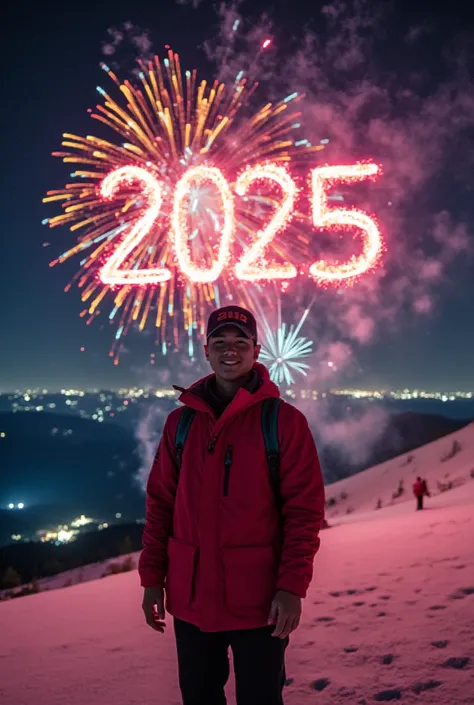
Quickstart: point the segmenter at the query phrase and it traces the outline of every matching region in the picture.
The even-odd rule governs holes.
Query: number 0
[[[200,166],[190,169],[182,176],[175,189],[172,217],[172,229],[177,260],[183,274],[193,281],[203,283],[215,281],[220,275],[229,258],[230,250],[230,245],[234,230],[234,212],[233,197],[227,181],[219,168]],[[205,181],[214,183],[221,198],[224,220],[217,257],[213,264],[205,269],[199,267],[192,263],[188,243],[187,222],[189,207],[186,200],[189,196],[189,189],[192,182],[199,184]]]

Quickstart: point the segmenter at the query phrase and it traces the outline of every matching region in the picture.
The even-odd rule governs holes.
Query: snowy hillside
[[[337,523],[344,517],[353,513],[368,512],[376,509],[380,502],[382,507],[388,507],[409,501],[413,503],[412,486],[418,474],[423,476],[427,481],[431,495],[436,496],[447,491],[449,496],[454,489],[474,481],[474,424],[470,424],[462,429],[415,450],[357,474],[344,479],[327,487],[327,499],[335,505],[327,507],[327,516],[329,520],[337,518]],[[395,497],[401,481],[404,491],[399,497]],[[425,505],[430,506],[430,498]]]
[[[474,703],[474,553],[474,483],[435,498],[429,511],[415,513],[410,502],[392,509],[371,513],[370,520],[337,526],[323,533],[322,549],[315,562],[315,575],[305,606],[304,618],[289,651],[286,705],[324,705],[359,704],[390,700],[427,705],[465,705]],[[140,608],[141,594],[136,573],[132,572],[15,600],[0,603],[0,701],[13,705],[124,705],[151,703],[171,705],[179,703],[174,647],[170,624],[164,637],[152,631],[144,623]]]
[[[429,705],[474,705],[474,518],[474,423],[453,435],[328,487],[328,497],[337,497],[337,502],[329,511],[332,528],[322,533],[322,548],[316,560],[314,579],[305,604],[304,617],[288,652],[288,684],[285,705],[361,705],[391,701]],[[55,576],[42,586],[50,591],[0,603],[0,701],[13,705],[143,705],[179,705],[175,653],[170,620],[164,637],[146,627],[141,611],[141,592],[135,571],[97,580],[107,566],[99,564],[81,569],[84,583],[61,589],[67,579],[74,583],[74,575]],[[424,512],[416,512],[410,486],[418,473],[426,477],[433,494]],[[406,492],[391,500],[402,479]],[[450,481],[453,488],[441,492],[438,483],[447,488]],[[384,507],[373,511],[380,497]]]

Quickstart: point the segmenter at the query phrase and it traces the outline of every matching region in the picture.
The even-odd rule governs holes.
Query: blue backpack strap
[[[261,422],[271,486],[273,492],[276,508],[280,514],[282,503],[280,493],[280,452],[278,434],[278,411],[283,399],[271,397],[263,400],[261,414]]]
[[[179,473],[181,467],[182,459],[182,455],[188,434],[195,415],[195,410],[187,406],[185,406],[180,416],[176,430],[175,441],[175,451],[177,468]]]

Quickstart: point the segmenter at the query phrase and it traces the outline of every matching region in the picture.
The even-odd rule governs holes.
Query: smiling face
[[[260,345],[256,345],[253,339],[246,336],[237,326],[227,325],[218,329],[215,334],[210,337],[205,348],[206,357],[217,377],[224,381],[232,382],[249,375],[260,351]]]

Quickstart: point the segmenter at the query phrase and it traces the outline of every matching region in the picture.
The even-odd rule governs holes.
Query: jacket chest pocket
[[[238,447],[234,444],[227,443],[221,451],[218,462],[220,470],[219,475],[220,493],[221,497],[245,503],[251,498],[259,497],[264,498],[271,495],[270,475],[265,450],[262,443],[262,447],[258,446],[250,449]]]

